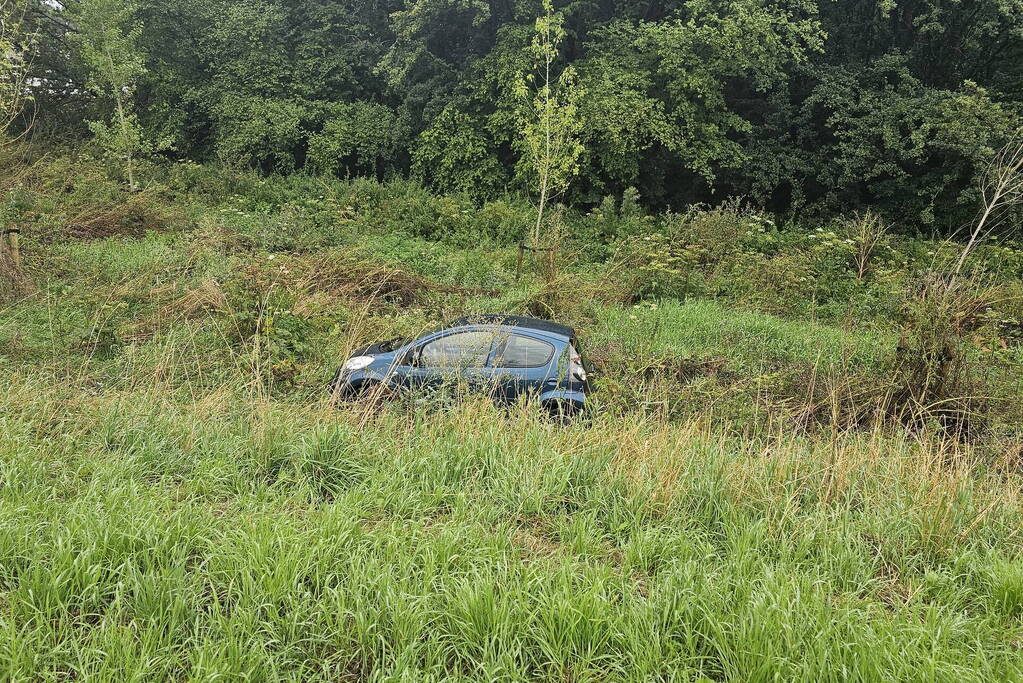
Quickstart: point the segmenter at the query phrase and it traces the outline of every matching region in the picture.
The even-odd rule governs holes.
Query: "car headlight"
[[[348,371],[355,371],[360,370],[370,365],[375,358],[371,356],[356,356],[347,360],[342,367],[343,370]]]
[[[569,350],[570,364],[569,363],[570,374],[579,380],[585,382],[586,380],[586,373],[582,363],[581,357],[574,347],[570,346]]]

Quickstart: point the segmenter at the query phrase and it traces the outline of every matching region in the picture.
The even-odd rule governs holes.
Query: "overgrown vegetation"
[[[394,679],[404,676],[480,680],[656,680],[748,678],[897,680],[921,675],[960,680],[1010,679],[1020,674],[1019,620],[1023,597],[1015,529],[1020,525],[1019,477],[983,473],[971,452],[906,438],[854,434],[814,443],[790,437],[760,440],[732,439],[698,424],[670,425],[637,417],[564,429],[539,422],[528,412],[505,416],[482,404],[465,404],[441,417],[387,411],[366,421],[326,408],[288,406],[222,390],[182,404],[145,388],[82,397],[21,374],[2,404],[4,602],[0,661],[5,677]]]
[[[29,217],[27,262],[37,284],[76,273],[81,251],[137,237],[141,272],[122,272],[117,252],[98,258],[95,286],[120,290],[159,276],[144,266],[148,249],[169,285],[154,298],[141,295],[126,314],[136,328],[143,317],[165,326],[176,304],[216,325],[227,339],[243,345],[259,333],[292,336],[269,344],[284,354],[264,367],[284,367],[309,392],[317,392],[327,367],[315,364],[343,350],[335,345],[317,350],[316,332],[346,331],[354,316],[374,325],[351,335],[404,335],[462,311],[511,310],[564,320],[592,333],[591,355],[608,370],[608,386],[630,387],[606,392],[607,409],[628,412],[647,402],[654,384],[642,380],[664,364],[723,369],[680,389],[676,381],[659,388],[692,408],[701,405],[698,390],[732,395],[734,404],[769,415],[776,399],[800,410],[841,397],[827,394],[827,373],[855,375],[858,390],[847,397],[850,424],[860,424],[868,412],[925,422],[937,403],[988,432],[1009,429],[1020,414],[1015,396],[1021,334],[1023,251],[1011,241],[978,244],[965,255],[952,243],[897,237],[876,215],[866,214],[806,230],[736,204],[650,217],[631,202],[609,199],[588,214],[562,210],[564,237],[553,274],[544,262],[527,268],[521,281],[516,280],[517,245],[532,229],[536,211],[528,202],[509,198],[477,206],[465,196],[436,196],[410,182],[335,181],[297,175],[270,178],[183,163],[153,167],[160,184],[142,193],[128,193],[106,178],[99,163],[80,157],[40,161],[25,176],[18,211]],[[801,353],[776,356],[768,344],[745,354],[741,327],[726,335],[709,331],[736,318],[738,308],[751,325],[805,338]],[[105,326],[110,335],[133,337],[118,314]],[[708,347],[687,349],[706,327]],[[735,379],[760,378],[742,389]]]
[[[535,206],[512,197],[478,205],[464,195],[436,195],[408,181],[332,180],[299,175],[269,177],[186,162],[150,165],[148,190],[131,194],[88,156],[54,155],[23,167],[20,213],[32,217],[22,246],[27,272],[38,291],[0,310],[0,513],[6,533],[0,539],[0,675],[10,679],[76,677],[541,680],[817,679],[1011,679],[1023,675],[1021,525],[1023,250],[1011,242],[977,244],[951,279],[962,249],[948,243],[903,237],[873,214],[839,219],[808,230],[737,204],[650,216],[628,195],[587,212],[563,210],[565,237],[554,283],[537,267],[516,280],[517,244],[534,223]],[[549,315],[576,325],[599,372],[594,414],[567,427],[549,423],[528,403],[506,412],[472,396],[408,396],[381,403],[330,406],[323,385],[349,350],[375,339],[411,335],[460,314],[495,310]]]
[[[335,0],[0,0],[0,529],[0,679],[530,680],[1023,680],[1023,298],[1022,16],[1018,2],[734,0],[667,3],[339,3]],[[351,350],[378,339],[416,336],[448,319],[485,311],[530,314],[573,324],[596,371],[588,415],[557,425],[527,402],[503,409],[457,388],[333,405],[324,386]]]

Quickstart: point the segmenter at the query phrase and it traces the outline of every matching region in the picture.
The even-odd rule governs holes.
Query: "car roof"
[[[478,324],[497,324],[512,327],[536,330],[562,336],[568,339],[575,338],[575,330],[568,326],[545,320],[518,315],[488,313],[461,317],[451,323],[450,327]]]

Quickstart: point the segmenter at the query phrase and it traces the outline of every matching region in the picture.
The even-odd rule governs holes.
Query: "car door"
[[[440,334],[411,349],[406,355],[398,374],[403,378],[402,384],[411,389],[432,388],[461,382],[477,385],[487,381],[490,371],[488,365],[494,349],[496,334],[494,330],[466,330]]]
[[[537,336],[514,332],[505,332],[500,337],[493,359],[493,381],[497,398],[508,403],[516,401],[519,396],[541,392],[546,382],[551,379],[556,379],[555,358],[558,346],[551,341]]]

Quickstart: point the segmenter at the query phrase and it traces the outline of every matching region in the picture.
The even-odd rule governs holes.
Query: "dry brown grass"
[[[105,199],[97,203],[88,202],[80,206],[72,207],[66,215],[62,217],[64,236],[76,239],[101,239],[117,236],[140,237],[148,231],[164,230],[176,216],[164,203],[156,200],[153,189],[143,191],[124,195],[122,201],[110,201]]]
[[[153,314],[137,321],[124,334],[124,339],[139,343],[151,339],[158,333],[184,321],[195,320],[209,316],[229,313],[231,308],[221,284],[212,278],[206,278],[196,286],[186,289],[182,294],[176,286],[158,287],[150,290],[149,296],[156,301],[164,300],[171,294],[170,299]]]
[[[439,283],[394,267],[369,260],[357,251],[330,250],[316,255],[309,259],[292,261],[299,272],[295,285],[295,290],[311,293],[325,293],[340,299],[361,300],[377,300],[408,306],[434,293],[478,296],[496,294],[493,290],[472,289]]]

